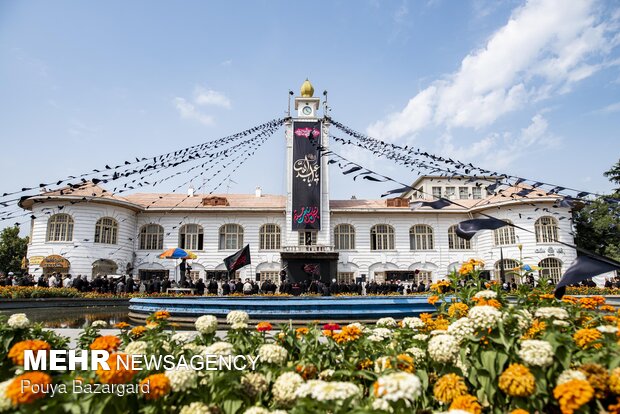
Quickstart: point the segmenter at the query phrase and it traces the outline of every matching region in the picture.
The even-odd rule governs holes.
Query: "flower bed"
[[[296,329],[289,325],[276,327],[267,321],[248,327],[249,315],[240,311],[230,312],[226,322],[232,328],[222,337],[216,337],[218,319],[207,314],[196,321],[197,336],[176,332],[166,311],[159,311],[150,316],[145,326],[131,327],[121,322],[116,335],[100,335],[105,323],[98,321],[82,331],[78,340],[79,349],[101,349],[126,355],[171,356],[176,361],[198,355],[253,355],[259,358],[255,371],[217,370],[128,370],[110,360],[111,371],[23,372],[23,349],[66,349],[68,340],[30,323],[22,313],[0,320],[0,398],[0,411],[62,413],[66,412],[219,413],[233,414],[292,413],[495,413],[499,414],[605,412],[620,413],[620,356],[618,311],[599,296],[577,298],[569,296],[558,302],[548,290],[519,290],[516,305],[510,306],[499,286],[480,281],[474,269],[467,285],[453,292],[459,277],[434,285],[431,300],[437,303],[437,312],[399,320],[384,317],[371,326],[354,323],[343,326],[310,324]],[[34,384],[70,384],[76,381],[86,384],[150,384],[150,390],[124,395],[63,393],[52,396],[36,392],[34,386],[21,391],[18,385],[23,378]]]

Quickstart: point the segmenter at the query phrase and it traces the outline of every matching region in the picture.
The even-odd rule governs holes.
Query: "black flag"
[[[226,267],[229,272],[233,272],[251,263],[250,251],[249,244],[245,246],[245,247],[234,254],[225,258],[224,263]]]
[[[565,292],[566,286],[577,283],[598,275],[616,270],[620,270],[620,263],[610,259],[605,259],[603,260],[588,256],[578,256],[572,264],[566,271],[558,283],[554,293],[557,299],[561,299]]]
[[[467,240],[471,240],[479,230],[495,230],[502,227],[510,224],[508,222],[494,218],[485,218],[483,219],[474,219],[463,221],[457,224],[456,230],[456,234],[460,237]]]
[[[430,207],[434,209],[441,209],[452,204],[451,202],[445,199],[441,198],[440,199],[430,202],[413,202],[410,204],[412,208],[426,207]]]

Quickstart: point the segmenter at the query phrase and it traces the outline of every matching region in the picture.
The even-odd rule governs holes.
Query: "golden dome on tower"
[[[301,97],[313,97],[314,92],[314,88],[308,79],[306,77],[306,79],[302,85],[301,88],[300,93],[301,91]]]

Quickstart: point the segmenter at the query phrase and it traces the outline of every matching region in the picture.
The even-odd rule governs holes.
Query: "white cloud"
[[[181,97],[176,97],[173,99],[173,103],[181,118],[195,120],[207,126],[215,124],[215,120],[214,116],[203,112],[197,106],[212,106],[221,107],[226,109],[230,109],[232,105],[230,99],[222,93],[211,89],[207,89],[198,85],[194,90],[193,97],[191,101]]]
[[[505,167],[533,152],[541,151],[560,146],[561,139],[548,131],[548,121],[539,113],[532,117],[530,124],[526,127],[516,136],[509,132],[491,134],[478,141],[463,147],[457,147],[453,144],[451,135],[445,134],[440,140],[440,150],[443,156],[459,159],[466,162],[483,160],[480,164],[489,169],[500,169]]]
[[[194,91],[194,103],[198,105],[210,105],[223,107],[228,109],[231,107],[231,103],[230,99],[220,92],[210,89],[206,89],[202,87],[196,87]]]
[[[620,112],[620,102],[616,102],[616,103],[611,104],[604,107],[595,112],[608,114],[611,113],[615,113]]]
[[[185,99],[180,97],[175,97],[173,102],[177,110],[182,118],[195,120],[205,125],[212,125],[214,122],[214,118],[209,115],[201,113],[193,104],[189,102]]]
[[[435,126],[449,130],[456,127],[469,128],[479,128],[491,125],[501,116],[523,108],[530,103],[570,91],[573,84],[590,76],[608,64],[604,59],[619,42],[617,14],[603,18],[595,0],[532,0],[514,10],[508,22],[491,36],[483,47],[468,54],[462,61],[459,70],[436,81],[413,97],[403,110],[389,115],[385,119],[368,126],[369,135],[391,140],[413,135],[425,128]]]

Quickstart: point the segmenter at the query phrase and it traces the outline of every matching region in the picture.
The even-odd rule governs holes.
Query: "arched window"
[[[203,229],[201,225],[195,224],[187,224],[182,226],[179,230],[179,247],[183,249],[200,251],[203,250],[203,242],[204,238]]]
[[[552,217],[548,216],[544,216],[539,218],[535,223],[536,243],[552,243],[558,241],[558,225],[556,220]]]
[[[454,250],[467,250],[471,249],[471,241],[464,239],[460,237],[456,234],[456,225],[452,225],[448,230],[448,239],[449,249]]]
[[[161,225],[153,224],[148,224],[141,227],[140,233],[139,248],[142,250],[163,250],[163,244],[164,230]]]
[[[96,243],[109,244],[117,244],[118,223],[115,219],[108,217],[104,217],[99,219],[96,223],[94,242]]]
[[[226,224],[220,227],[219,236],[219,250],[237,250],[241,248],[243,244],[243,229],[240,225],[236,224]]]
[[[67,214],[57,214],[50,217],[48,221],[47,236],[46,240],[49,242],[63,242],[72,241],[73,235],[74,222],[71,216]]]
[[[504,272],[506,277],[506,281],[508,282],[517,281],[514,276],[518,275],[517,271],[511,270],[520,266],[516,260],[510,259],[503,259]],[[501,273],[500,266],[501,260],[498,260],[494,266],[494,272],[496,280],[500,280]]]
[[[265,224],[260,227],[259,234],[259,250],[279,250],[281,246],[281,231],[280,227],[276,224]]]
[[[385,224],[380,224],[372,226],[370,234],[371,242],[371,250],[394,250],[394,229],[392,226]]]
[[[511,245],[516,244],[516,239],[513,225],[507,225],[494,230],[494,238],[496,246]],[[508,223],[513,223],[509,220],[502,220]]]
[[[433,230],[431,226],[422,224],[411,226],[410,231],[410,250],[431,250],[434,248],[433,241]]]
[[[539,272],[541,276],[551,278],[555,283],[559,282],[560,278],[562,274],[562,264],[559,259],[553,258],[547,258],[540,261],[538,265],[541,269]]]
[[[347,224],[339,224],[334,227],[334,246],[336,250],[351,250],[355,249],[355,229],[353,225]]]

